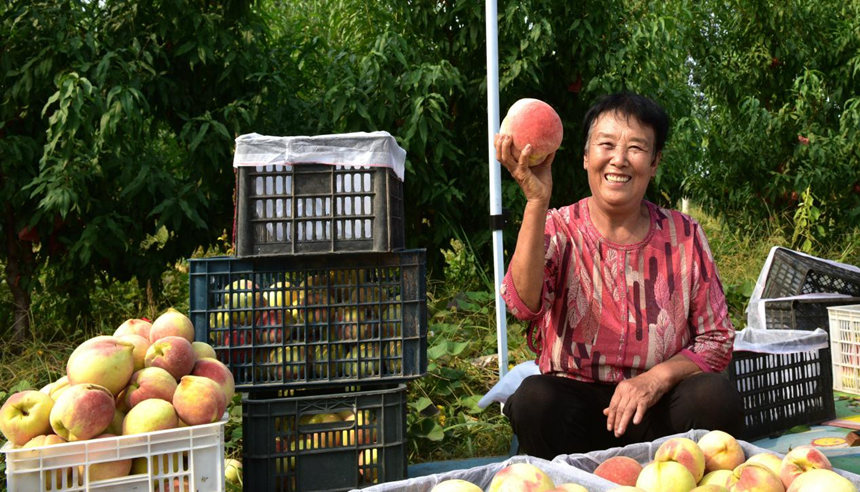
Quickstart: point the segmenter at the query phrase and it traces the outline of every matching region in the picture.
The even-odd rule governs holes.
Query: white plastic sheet
[[[522,380],[531,375],[540,374],[539,368],[535,361],[527,361],[517,365],[503,376],[478,402],[477,406],[481,408],[485,408],[493,402],[505,403],[510,395],[514,393],[522,381]]]
[[[819,327],[812,331],[803,330],[757,329],[748,327],[737,332],[734,341],[733,347],[735,351],[745,351],[772,354],[785,354],[824,349],[829,347],[829,340],[828,333]]]
[[[250,166],[271,166],[309,163],[358,167],[390,167],[400,180],[404,180],[406,151],[398,145],[394,137],[386,131],[360,132],[311,136],[270,136],[253,133],[237,136],[233,167]]]

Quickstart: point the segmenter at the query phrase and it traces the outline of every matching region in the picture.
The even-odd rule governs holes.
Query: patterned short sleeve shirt
[[[639,374],[679,353],[684,354],[706,372],[723,371],[730,361],[734,330],[728,315],[724,293],[712,255],[701,227],[694,219],[677,211],[661,208],[646,201],[651,219],[650,231],[640,243],[626,245],[615,244],[605,239],[592,224],[588,211],[588,197],[576,203],[548,211],[545,229],[545,268],[540,310],[533,312],[519,298],[508,270],[500,292],[511,313],[517,318],[531,321],[529,336],[538,354],[538,364],[543,374],[556,374],[582,381],[615,383]]]

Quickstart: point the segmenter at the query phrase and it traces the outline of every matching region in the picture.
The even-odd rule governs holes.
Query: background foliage
[[[148,0],[136,2],[72,0],[13,0],[0,4],[0,230],[0,326],[7,344],[0,356],[1,393],[22,384],[41,385],[55,377],[72,346],[91,334],[108,332],[126,317],[153,316],[169,306],[188,310],[187,257],[230,252],[234,177],[231,167],[234,137],[246,133],[293,135],[386,130],[407,150],[407,236],[410,247],[427,247],[430,281],[429,374],[410,385],[410,461],[507,453],[511,432],[494,405],[480,413],[474,404],[496,379],[493,303],[489,278],[485,47],[483,2],[436,0],[369,2],[362,0]],[[744,306],[770,246],[781,245],[860,265],[860,103],[858,99],[860,3],[839,1],[687,0],[652,2],[641,0],[499,1],[499,51],[502,112],[519,97],[538,97],[552,104],[564,119],[565,139],[554,164],[554,206],[570,202],[588,193],[581,161],[583,111],[601,94],[629,88],[660,100],[673,118],[672,133],[648,198],[671,206],[690,196],[717,258],[735,326],[744,326]],[[512,180],[503,178],[503,200],[512,217],[504,238],[511,248],[524,201]],[[532,356],[522,347],[522,325],[509,324],[512,364]],[[231,419],[228,453],[239,454],[242,430]]]
[[[90,2],[83,0],[16,1],[1,6],[4,45],[0,62],[0,184],[5,200],[0,218],[0,257],[6,270],[0,318],[19,339],[27,335],[34,292],[53,292],[51,315],[86,326],[95,283],[134,279],[144,293],[138,311],[153,310],[163,289],[160,276],[170,264],[231,234],[234,178],[230,166],[234,137],[244,133],[291,135],[386,130],[407,150],[407,236],[410,247],[427,247],[432,276],[441,278],[444,259],[439,252],[453,239],[467,240],[482,263],[489,258],[487,162],[484,8],[480,2],[453,1],[365,2],[359,0]],[[554,204],[563,205],[588,193],[581,166],[582,114],[598,95],[614,90],[637,90],[658,99],[672,116],[675,124],[649,198],[670,206],[686,195],[734,227],[750,231],[764,219],[791,230],[789,245],[812,252],[849,239],[860,220],[857,77],[860,24],[856,2],[762,2],[757,0],[652,2],[526,0],[499,3],[499,50],[502,112],[519,97],[544,98],[563,115],[565,138],[556,160]],[[513,180],[503,179],[503,198],[513,220],[504,239],[510,248],[523,202]]]

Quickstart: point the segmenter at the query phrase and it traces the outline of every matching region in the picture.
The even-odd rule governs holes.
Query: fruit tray
[[[336,394],[319,390],[289,390],[247,393],[243,398],[243,465],[245,490],[289,491],[348,490],[405,478],[407,466],[406,451],[406,385],[400,384],[377,389],[363,390],[359,387],[343,387]]]
[[[825,260],[780,247],[775,247],[773,251],[772,261],[765,280],[761,299],[788,297],[804,294],[823,293],[836,293],[860,297],[860,268]]]
[[[833,388],[838,391],[860,395],[860,304],[828,308],[830,331],[830,339],[832,358]]]
[[[403,183],[389,167],[350,167],[322,164],[299,164],[239,167],[237,175],[237,195],[234,230],[236,254],[240,257],[291,254],[357,252],[384,252],[404,248],[404,218]]]
[[[190,317],[195,327],[195,338],[212,344],[218,356],[233,372],[237,390],[328,385],[345,385],[357,382],[395,382],[421,377],[427,370],[427,348],[426,270],[424,250],[403,250],[392,253],[375,253],[245,258],[241,259],[225,257],[190,260]]]
[[[741,437],[748,440],[774,436],[795,426],[817,424],[836,417],[831,371],[831,356],[829,347],[821,349],[788,353],[761,353],[735,350],[729,368],[729,378],[735,382],[744,402],[745,432]]]
[[[5,454],[7,487],[10,492],[27,492],[43,490],[60,491],[88,491],[92,490],[118,492],[165,490],[224,492],[224,435],[226,420],[214,423],[124,436],[110,437],[38,447],[12,449],[8,443],[0,450]],[[90,465],[132,459],[132,474],[124,477],[91,481],[88,471]]]

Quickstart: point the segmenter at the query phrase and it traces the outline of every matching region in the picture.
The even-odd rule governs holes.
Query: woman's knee
[[[691,377],[679,384],[672,403],[674,417],[673,420],[683,428],[719,429],[734,434],[741,432],[743,428],[743,401],[733,382],[723,375],[714,373],[703,373]]]

